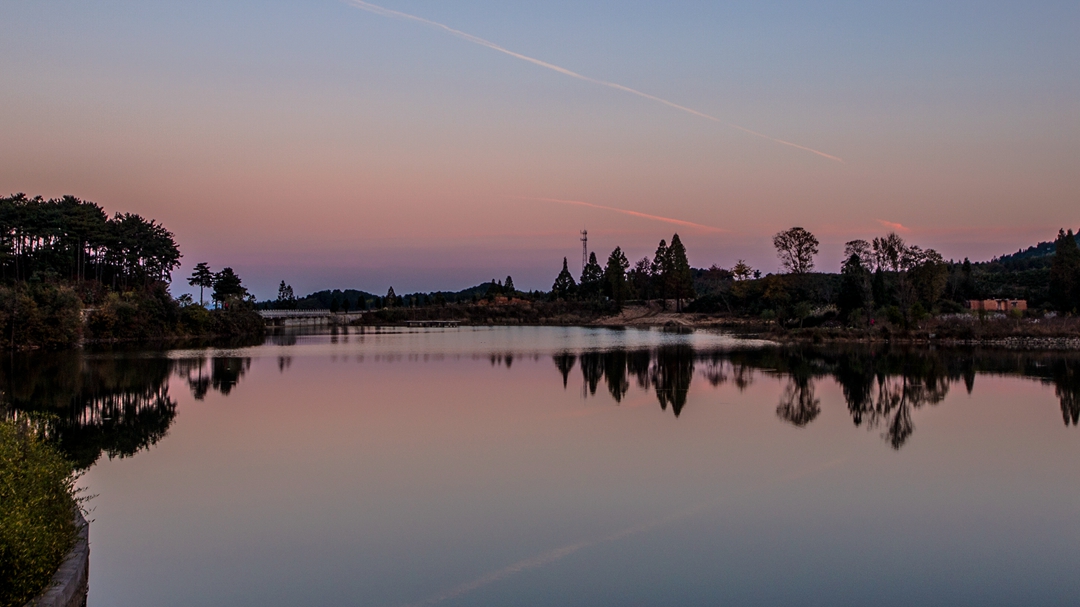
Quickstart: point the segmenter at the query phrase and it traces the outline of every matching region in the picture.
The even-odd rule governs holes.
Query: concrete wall
[[[27,603],[25,607],[85,607],[87,599],[90,548],[88,540],[89,524],[81,513],[77,511],[75,521],[78,531],[74,546],[65,557],[46,590],[35,599]]]

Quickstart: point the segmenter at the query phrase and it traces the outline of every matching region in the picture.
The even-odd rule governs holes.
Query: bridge
[[[362,311],[350,312],[332,312],[327,309],[317,309],[315,310],[262,310],[256,311],[263,319],[267,326],[330,325],[347,325],[362,318],[367,312]],[[460,323],[456,320],[408,320],[403,322],[405,326],[417,328],[436,327],[457,327]]]
[[[348,324],[363,317],[366,312],[332,312],[327,309],[307,309],[303,310],[258,310],[257,312],[268,326],[315,325],[325,324],[330,325]]]

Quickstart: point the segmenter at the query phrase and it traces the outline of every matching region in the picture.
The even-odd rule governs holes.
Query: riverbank
[[[723,329],[750,336],[785,342],[840,343],[888,343],[933,344],[951,346],[981,346],[1020,349],[1080,349],[1080,318],[1066,317],[1036,318],[1020,318],[1002,315],[980,317],[972,314],[953,314],[923,319],[906,329],[885,321],[862,327],[850,327],[835,321],[822,322],[816,326],[786,327],[776,322],[753,318],[695,313],[677,313],[657,305],[625,306],[618,314],[602,318],[589,324],[596,326],[659,327],[680,327],[690,329]]]

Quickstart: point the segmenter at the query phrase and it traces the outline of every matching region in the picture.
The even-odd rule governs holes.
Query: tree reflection
[[[816,418],[820,413],[820,400],[815,397],[813,381],[808,378],[797,378],[793,376],[788,382],[780,399],[776,412],[778,417],[798,427],[804,427]]]
[[[250,368],[251,362],[250,357],[214,357],[211,363],[211,387],[225,396],[229,395],[234,387],[238,384],[240,379]]]
[[[90,356],[78,351],[53,353],[39,352],[12,357],[9,364],[0,371],[5,406],[13,416],[34,415],[43,420],[49,436],[79,470],[89,467],[104,453],[110,458],[130,456],[157,443],[166,433],[176,414],[176,401],[169,393],[168,380],[175,362],[163,357]]]
[[[584,381],[590,395],[595,395],[599,384],[604,376],[604,365],[603,354],[596,352],[583,352],[580,357],[580,365],[582,372]]]
[[[661,348],[657,350],[654,364],[651,369],[651,381],[655,387],[662,411],[670,404],[675,417],[679,416],[686,402],[694,367],[694,352],[689,346],[679,345]]]
[[[1,409],[9,416],[31,415],[41,420],[47,433],[78,469],[88,468],[104,454],[111,459],[129,457],[154,445],[164,437],[176,416],[177,401],[170,393],[169,380],[174,374],[185,380],[195,399],[202,399],[212,388],[228,395],[251,365],[250,358],[229,357],[172,359],[162,355],[96,355],[78,351],[62,352],[37,352],[12,356],[0,369]]]
[[[916,411],[943,402],[953,384],[962,382],[968,393],[972,392],[978,374],[1011,374],[1037,378],[1054,385],[1065,425],[1080,425],[1080,354],[961,350],[942,351],[926,348],[858,347],[780,347],[725,351],[695,351],[686,345],[647,349],[555,354],[553,358],[566,386],[573,364],[581,359],[584,395],[595,396],[600,383],[605,381],[613,401],[620,404],[632,387],[654,392],[662,410],[670,408],[677,418],[684,408],[695,368],[714,389],[729,384],[742,391],[752,384],[757,371],[785,379],[775,414],[782,420],[802,428],[814,422],[822,413],[822,402],[816,391],[818,381],[831,378],[839,384],[846,408],[855,426],[880,431],[883,439],[894,449],[901,449],[914,434]]]
[[[605,369],[606,380],[608,389],[615,402],[618,404],[629,390],[630,386],[627,376],[627,354],[625,350],[614,350],[604,354],[603,368]]]
[[[562,376],[564,389],[567,387],[569,375],[575,364],[577,357],[573,354],[566,352],[554,355],[553,359]]]
[[[1056,396],[1060,399],[1060,406],[1065,426],[1077,426],[1080,421],[1080,368],[1078,368],[1077,361],[1061,360],[1054,365],[1053,372]]]

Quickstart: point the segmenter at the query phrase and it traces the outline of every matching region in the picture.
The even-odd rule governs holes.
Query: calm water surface
[[[113,354],[71,353],[20,359],[3,372],[9,409],[54,411],[61,446],[87,470],[81,481],[92,494],[90,606],[292,605],[1074,605],[1080,598],[1080,355],[1018,352],[778,348],[709,333],[559,328],[466,328],[404,332],[274,336],[257,348]]]

